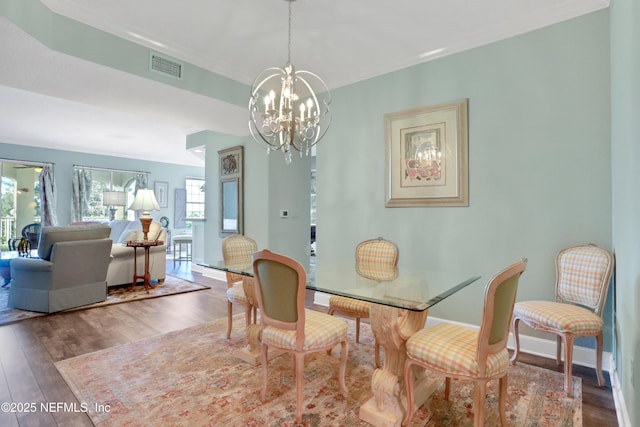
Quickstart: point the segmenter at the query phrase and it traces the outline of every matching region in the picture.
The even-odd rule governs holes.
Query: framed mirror
[[[219,188],[220,198],[219,202],[220,210],[220,229],[222,233],[228,233],[243,234],[243,146],[237,146],[227,149],[218,151],[219,157]]]

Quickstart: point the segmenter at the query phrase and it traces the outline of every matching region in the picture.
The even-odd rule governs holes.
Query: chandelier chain
[[[292,1],[294,0],[288,0],[288,63],[291,63],[291,36],[292,16]]]

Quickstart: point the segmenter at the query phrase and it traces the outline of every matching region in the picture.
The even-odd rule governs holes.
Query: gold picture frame
[[[385,207],[441,206],[468,206],[468,99],[459,101],[386,114],[384,118],[385,124],[386,166]]]

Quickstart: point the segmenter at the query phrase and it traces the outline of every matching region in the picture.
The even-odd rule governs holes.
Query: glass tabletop
[[[424,269],[409,270],[393,267],[384,269],[374,265],[362,265],[347,271],[338,271],[334,269],[322,268],[312,269],[313,273],[307,275],[307,289],[333,295],[344,296],[374,303],[416,311],[423,311],[479,280],[480,276],[454,271],[443,271]],[[238,262],[226,263],[222,260],[214,263],[204,263],[199,265],[215,269],[249,276],[253,276],[253,270],[250,262]]]

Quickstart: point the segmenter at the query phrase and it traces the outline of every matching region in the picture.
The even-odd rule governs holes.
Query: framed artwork
[[[155,196],[160,208],[168,208],[168,182],[158,181],[154,181],[154,192]]]
[[[468,140],[467,117],[468,99],[460,101],[398,112],[385,115],[385,135],[386,162],[385,207],[437,206],[468,206]]]
[[[219,157],[220,222],[220,229],[222,233],[230,233],[243,234],[243,146],[237,146],[218,151]]]

